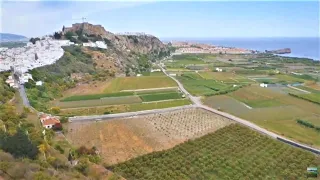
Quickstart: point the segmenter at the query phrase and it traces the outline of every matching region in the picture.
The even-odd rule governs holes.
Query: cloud
[[[19,34],[24,35],[29,37],[36,36],[41,36],[47,34],[52,34],[54,31],[61,30],[62,26],[64,25],[68,26],[75,22],[82,22],[81,17],[86,17],[89,22],[94,21],[97,16],[101,16],[106,11],[124,8],[128,8],[132,7],[146,3],[147,2],[119,2],[85,1],[3,1],[1,4],[0,11],[1,15],[0,32],[5,32]]]

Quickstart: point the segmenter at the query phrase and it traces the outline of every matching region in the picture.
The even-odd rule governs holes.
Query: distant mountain
[[[27,37],[20,35],[13,34],[7,33],[0,33],[0,42],[4,42],[19,41],[27,41],[28,39]]]

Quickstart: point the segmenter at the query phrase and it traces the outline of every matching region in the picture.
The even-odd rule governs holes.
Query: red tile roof
[[[47,118],[49,119],[45,119],[42,124],[43,124],[43,126],[49,125],[53,125],[61,122],[59,121],[61,120],[59,120],[55,118]]]

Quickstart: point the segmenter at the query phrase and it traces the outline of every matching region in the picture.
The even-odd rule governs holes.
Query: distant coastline
[[[315,38],[310,38],[305,38],[163,38],[162,40],[167,42],[170,41],[184,41],[201,43],[221,46],[228,47],[233,47],[242,48],[259,51],[260,52],[265,52],[265,50],[274,50],[286,48],[290,48],[292,52],[288,54],[282,54],[279,56],[292,57],[307,58],[319,61],[320,59],[320,38],[314,37]]]

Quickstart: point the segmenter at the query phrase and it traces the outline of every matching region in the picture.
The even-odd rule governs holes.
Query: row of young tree
[[[297,123],[304,126],[309,128],[314,129],[319,132],[320,132],[320,126],[317,126],[313,124],[312,123],[305,120],[297,119]]]
[[[319,159],[312,154],[271,139],[239,125],[231,125],[221,129],[216,132],[188,142],[179,145],[171,149],[152,153],[132,159],[128,161],[108,167],[128,179],[269,179],[294,179],[306,177],[306,167],[314,165],[319,167],[320,163]]]

